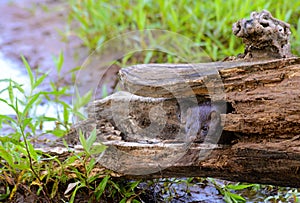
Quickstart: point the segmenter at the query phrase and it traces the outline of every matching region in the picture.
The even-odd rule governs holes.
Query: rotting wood
[[[280,59],[247,66],[243,65],[233,66],[225,69],[221,69],[226,91],[226,102],[232,105],[232,112],[222,115],[224,130],[225,142],[221,145],[211,145],[212,149],[204,160],[199,160],[199,151],[208,147],[204,144],[183,145],[185,143],[172,143],[156,142],[149,144],[123,141],[121,130],[116,125],[114,115],[122,116],[127,115],[123,105],[129,105],[131,110],[125,126],[132,127],[132,131],[136,130],[130,123],[134,122],[140,125],[139,120],[151,120],[148,116],[148,112],[153,108],[158,106],[162,107],[168,116],[167,122],[171,125],[176,125],[176,105],[177,99],[144,97],[120,92],[101,100],[95,101],[89,105],[89,120],[77,125],[78,128],[84,128],[87,135],[95,125],[98,131],[98,139],[111,146],[99,160],[100,168],[104,166],[115,171],[116,176],[122,176],[130,178],[150,178],[191,176],[216,177],[236,181],[241,181],[299,187],[300,179],[300,143],[299,139],[300,127],[300,75],[299,57],[290,59]],[[104,126],[108,126],[106,135],[100,130]],[[167,136],[159,131],[154,136]],[[169,130],[168,137],[174,136]],[[176,136],[179,131],[174,131]],[[109,141],[112,136],[114,141]],[[145,174],[140,174],[142,170]]]
[[[123,177],[133,179],[148,179],[168,177],[214,177],[241,182],[268,184],[295,187],[300,187],[300,142],[299,135],[297,139],[280,142],[276,139],[271,142],[258,143],[240,142],[230,146],[197,144],[194,143],[187,148],[182,144],[144,144],[128,142],[112,141],[104,143],[109,147],[101,157],[94,171],[102,171],[107,168],[116,172],[109,173],[114,177]],[[45,148],[40,150],[48,152],[52,150],[52,154],[61,157],[69,157],[70,149],[61,150],[59,154],[54,150]],[[209,153],[205,159],[201,159],[201,150],[206,150],[210,149]],[[83,149],[78,146],[76,147],[77,153]]]
[[[104,167],[116,171],[115,175],[130,178],[184,177],[189,176],[216,177],[235,181],[300,187],[300,88],[300,57],[290,57],[288,37],[289,39],[289,25],[276,20],[267,12],[253,14],[251,21],[242,20],[237,23],[236,35],[242,30],[241,37],[248,42],[244,55],[237,57],[232,57],[236,60],[199,64],[158,64],[138,65],[122,69],[119,75],[124,88],[131,93],[119,92],[104,99],[92,102],[88,107],[89,119],[74,126],[71,138],[76,137],[80,128],[87,136],[96,126],[98,140],[107,145],[108,149],[103,153],[96,157],[100,168]],[[221,115],[223,131],[219,144],[177,142],[176,138],[182,135],[182,127],[176,116],[181,103],[186,103],[186,99],[198,102],[209,99],[215,102],[225,102],[228,110]],[[276,33],[272,39],[278,39],[287,45],[269,41],[267,37],[261,36],[262,43],[251,43],[247,37],[253,38],[261,29],[265,34],[272,30],[282,31],[282,33]],[[265,52],[269,52],[261,58],[252,58]],[[250,26],[258,26],[256,31]],[[243,33],[251,31],[251,36]],[[265,24],[268,19],[269,25]]]
[[[238,136],[238,140],[227,139],[225,145],[211,145],[212,149],[207,157],[203,160],[199,160],[199,152],[208,146],[204,144],[194,144],[187,146],[183,144],[168,144],[161,142],[154,144],[144,144],[119,140],[115,141],[104,141],[110,147],[99,161],[99,168],[104,167],[120,172],[115,175],[130,178],[150,178],[191,176],[216,177],[236,181],[299,187],[300,180],[300,154],[299,125],[300,99],[299,89],[300,69],[297,58],[293,63],[270,68],[270,66],[259,68],[258,64],[253,68],[247,67],[248,73],[236,74],[237,66],[222,70],[226,73],[225,81],[229,80],[228,87],[233,86],[226,94],[227,102],[231,102],[234,111],[222,116],[224,128],[223,134],[227,134],[227,138]],[[122,102],[128,103],[132,109],[139,109],[131,117],[138,121],[142,118],[147,119],[147,112],[152,108],[165,102],[164,107],[174,114],[176,99],[143,97],[121,92],[101,100],[95,101],[89,105],[89,119],[94,119],[93,124],[114,123],[113,114],[122,115]],[[247,85],[243,85],[239,88],[235,87],[240,74],[244,81],[248,81]],[[250,85],[254,78],[263,78],[264,84]],[[253,75],[251,70],[264,70]],[[119,112],[111,113],[117,110],[114,106],[120,106]],[[138,112],[144,113],[140,118],[136,117]],[[281,79],[274,80],[274,75]],[[99,133],[100,137],[104,138],[103,134]],[[140,174],[142,170],[146,174]],[[176,118],[172,117],[175,123]],[[113,130],[117,131],[116,126]]]
[[[137,65],[121,69],[119,73],[120,81],[126,90],[136,95],[147,97],[165,98],[186,97],[197,94],[198,95],[208,96],[209,94],[207,86],[212,83],[214,87],[217,90],[224,87],[226,93],[238,90],[240,91],[246,88],[249,90],[253,89],[259,85],[274,85],[284,79],[285,67],[300,63],[300,58],[296,57],[281,59],[274,59],[262,61],[236,61],[216,62],[197,64],[145,64]]]

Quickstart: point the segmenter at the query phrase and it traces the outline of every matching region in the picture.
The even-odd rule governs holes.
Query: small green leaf
[[[10,166],[14,168],[14,162],[13,155],[8,152],[5,148],[0,145],[0,157],[2,157]]]
[[[225,192],[224,197],[225,202],[228,203],[233,203],[232,199],[231,198],[227,193],[228,192]]]
[[[79,134],[79,139],[81,144],[86,152],[89,152],[89,148],[88,150],[86,140],[84,136],[84,135],[80,129]]]
[[[57,118],[53,117],[41,116],[39,118],[38,116],[38,121],[41,121],[39,122],[44,121],[42,122],[49,121],[57,121]]]
[[[44,80],[48,75],[48,73],[44,74],[40,77],[37,79],[32,88],[32,90],[39,86]]]
[[[60,74],[62,66],[63,66],[64,60],[64,55],[62,51],[61,51],[58,57],[53,57],[53,59],[55,63],[58,75],[59,74]]]
[[[87,174],[89,174],[94,167],[96,163],[95,159],[93,157],[89,162],[86,168],[87,168]]]
[[[14,100],[14,96],[13,89],[11,82],[11,80],[8,87],[9,98],[10,100],[11,105],[12,103],[13,105]]]
[[[230,194],[230,195],[232,199],[233,199],[239,202],[246,202],[246,200],[241,196],[237,194],[233,193]]]
[[[74,190],[70,199],[69,203],[73,203],[74,202],[77,191],[79,189],[85,186],[81,185],[78,185],[80,186],[76,186],[75,190]]]
[[[94,128],[92,132],[91,132],[89,137],[87,138],[86,143],[87,148],[89,151],[96,140],[97,133],[96,132],[96,128]]]
[[[68,124],[69,122],[69,111],[70,113],[68,106],[67,105],[63,105],[63,112],[64,124]]]
[[[66,166],[70,165],[75,162],[78,158],[77,156],[70,156],[72,157],[68,157],[64,162],[64,165],[68,165]]]
[[[108,180],[110,177],[108,174],[107,176],[105,176],[96,188],[95,190],[96,194],[96,199],[99,200],[103,193],[106,187]]]
[[[29,98],[29,100],[25,107],[24,112],[23,110],[23,115],[26,115],[30,109],[31,108],[35,105],[32,105],[37,101],[40,95],[40,93],[38,93]]]
[[[118,203],[126,203],[127,198],[125,197]]]
[[[135,181],[131,183],[130,186],[130,190],[132,190],[132,191],[139,185],[141,181]]]
[[[255,184],[242,185],[244,184],[238,185],[234,185],[230,184],[226,186],[227,189],[236,190],[240,190],[245,189],[251,187],[255,186],[253,185]]]
[[[53,184],[50,196],[50,198],[54,198],[57,194],[59,181],[60,180],[56,179],[54,180],[54,184]]]
[[[4,115],[0,115],[0,119],[5,121],[9,121],[9,122],[17,124],[15,123],[17,123],[15,119],[14,119],[9,116]],[[1,138],[1,137],[0,136],[0,138]]]
[[[23,121],[22,126],[23,130],[25,130],[25,129],[32,120],[32,118],[25,118]]]
[[[113,182],[114,181],[109,181],[109,184],[113,186],[114,188],[118,190],[119,194],[120,193],[122,192],[120,188],[117,183]]]
[[[17,113],[18,111],[14,105],[8,103],[7,100],[3,99],[0,98],[0,101],[6,104],[10,107]]]
[[[107,148],[108,147],[102,144],[100,145],[94,145],[90,150],[90,154],[100,154],[106,150]]]
[[[22,87],[24,85],[19,84],[16,82],[12,80],[10,81],[13,83],[13,87],[17,89],[22,93],[23,93],[24,95],[25,91]]]
[[[30,155],[33,159],[33,160],[37,161],[38,159],[38,155],[34,148],[32,144],[28,141],[27,144]]]
[[[76,91],[76,98],[73,105],[74,105],[74,107],[75,111],[79,110],[79,109],[87,104],[88,104],[91,99],[92,95],[92,91],[91,90],[87,92],[87,93],[82,96],[80,94],[78,90],[79,89],[74,90]]]
[[[242,197],[240,195],[236,194],[226,191],[225,190],[225,194],[224,197],[226,202],[246,202],[246,200]]]
[[[34,82],[34,77],[30,66],[27,61],[23,55],[21,55],[21,60],[22,58],[23,64],[24,64],[28,74],[30,80],[31,88],[33,88]]]
[[[86,116],[81,113],[77,111],[73,111],[74,116],[75,116],[80,119],[82,120],[86,119]]]

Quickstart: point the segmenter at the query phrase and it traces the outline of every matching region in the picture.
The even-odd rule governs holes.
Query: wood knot
[[[264,58],[268,59],[273,58],[287,58],[292,56],[290,49],[290,43],[289,41],[291,32],[290,29],[290,25],[273,17],[269,11],[264,10],[261,12],[252,12],[249,19],[242,19],[233,24],[232,30],[234,34],[238,37],[242,38],[245,45],[245,50],[243,58],[255,58],[260,59]]]

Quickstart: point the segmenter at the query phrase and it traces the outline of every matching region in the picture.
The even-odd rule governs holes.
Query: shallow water
[[[8,59],[4,57],[3,53],[0,52],[0,92],[8,87],[9,82],[2,80],[5,79],[10,79],[20,84],[27,94],[29,94],[30,88],[30,82],[29,78],[27,74],[21,71],[21,65]],[[52,102],[48,102],[41,105],[36,106],[35,112],[37,116],[41,115],[45,115],[48,117],[57,117],[58,112],[62,117],[62,108],[56,104]],[[15,118],[15,113],[13,109],[9,107],[6,103],[0,101],[0,114],[5,115],[11,116],[11,117]],[[43,126],[43,130],[52,130],[55,126],[55,122],[44,122]],[[9,96],[7,91],[3,91],[5,92],[0,93],[0,98],[7,100],[9,100]],[[14,91],[15,96],[22,100],[25,96],[17,90]]]
[[[23,87],[25,91],[29,91],[29,86],[30,82],[28,78],[20,70],[19,64],[16,63],[4,57],[3,53],[0,52],[0,81],[4,79],[11,79],[18,83],[19,84],[23,84],[22,88]],[[14,114],[14,111],[10,108],[4,103],[0,101],[0,114],[9,115]],[[7,82],[2,82],[4,81],[0,82],[0,91],[8,87],[9,83]],[[7,99],[9,99],[9,97],[6,91],[0,94],[0,98]],[[21,96],[20,93],[19,96]]]

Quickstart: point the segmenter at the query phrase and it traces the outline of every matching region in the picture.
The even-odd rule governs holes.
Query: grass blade
[[[21,58],[23,62],[23,64],[24,64],[28,74],[30,80],[31,88],[33,88],[34,84],[34,78],[30,65],[29,66],[28,62],[22,54]]]

